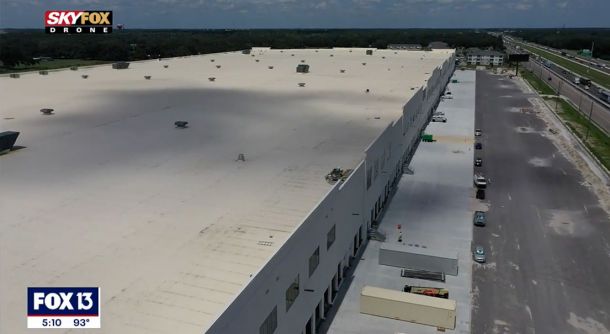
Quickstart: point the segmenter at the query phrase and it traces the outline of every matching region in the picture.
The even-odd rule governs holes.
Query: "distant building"
[[[440,41],[432,41],[434,42],[430,42],[427,48],[432,49],[452,49],[447,43]]]
[[[465,55],[466,62],[470,65],[483,65],[487,66],[490,65],[495,66],[499,66],[503,64],[504,60],[504,55],[503,53],[491,50],[483,50],[475,48],[471,48],[464,51]]]
[[[387,47],[387,49],[396,50],[421,50],[422,48],[423,47],[419,44],[388,44]]]

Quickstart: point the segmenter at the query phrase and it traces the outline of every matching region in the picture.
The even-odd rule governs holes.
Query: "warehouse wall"
[[[330,307],[331,302],[346,267],[352,265],[367,238],[367,229],[379,216],[386,204],[395,181],[402,175],[402,163],[409,160],[420,139],[420,134],[429,121],[433,110],[454,69],[454,56],[432,73],[427,86],[419,90],[404,106],[402,116],[390,124],[366,150],[366,157],[354,170],[347,180],[335,185],[293,234],[220,316],[207,333],[259,333],[260,327],[268,317],[274,318],[277,327],[272,333],[307,333],[306,326],[314,333],[315,323],[323,318],[324,310]],[[286,292],[298,276],[298,297],[287,311]],[[319,264],[310,277],[309,260],[314,251],[319,248]],[[335,242],[327,247],[327,236],[335,226]]]

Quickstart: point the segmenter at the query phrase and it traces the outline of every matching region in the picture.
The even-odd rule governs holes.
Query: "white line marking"
[[[588,214],[588,210],[586,205],[584,203],[583,205],[584,209],[587,214]]]
[[[509,201],[512,201],[512,197],[511,197],[510,193],[508,193],[508,197]]]

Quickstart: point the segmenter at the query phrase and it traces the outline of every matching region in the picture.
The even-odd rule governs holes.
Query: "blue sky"
[[[458,28],[505,27],[610,27],[610,0],[313,0],[309,1],[287,0],[98,0],[62,0],[58,1],[32,0],[0,0],[0,28],[43,28],[43,11],[50,9],[105,9],[114,11],[114,24],[121,23],[127,28]]]

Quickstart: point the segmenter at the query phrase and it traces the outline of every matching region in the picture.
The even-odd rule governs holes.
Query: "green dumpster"
[[[422,141],[427,142],[433,142],[433,135],[431,134],[425,134],[425,133],[421,135],[421,137]]]

